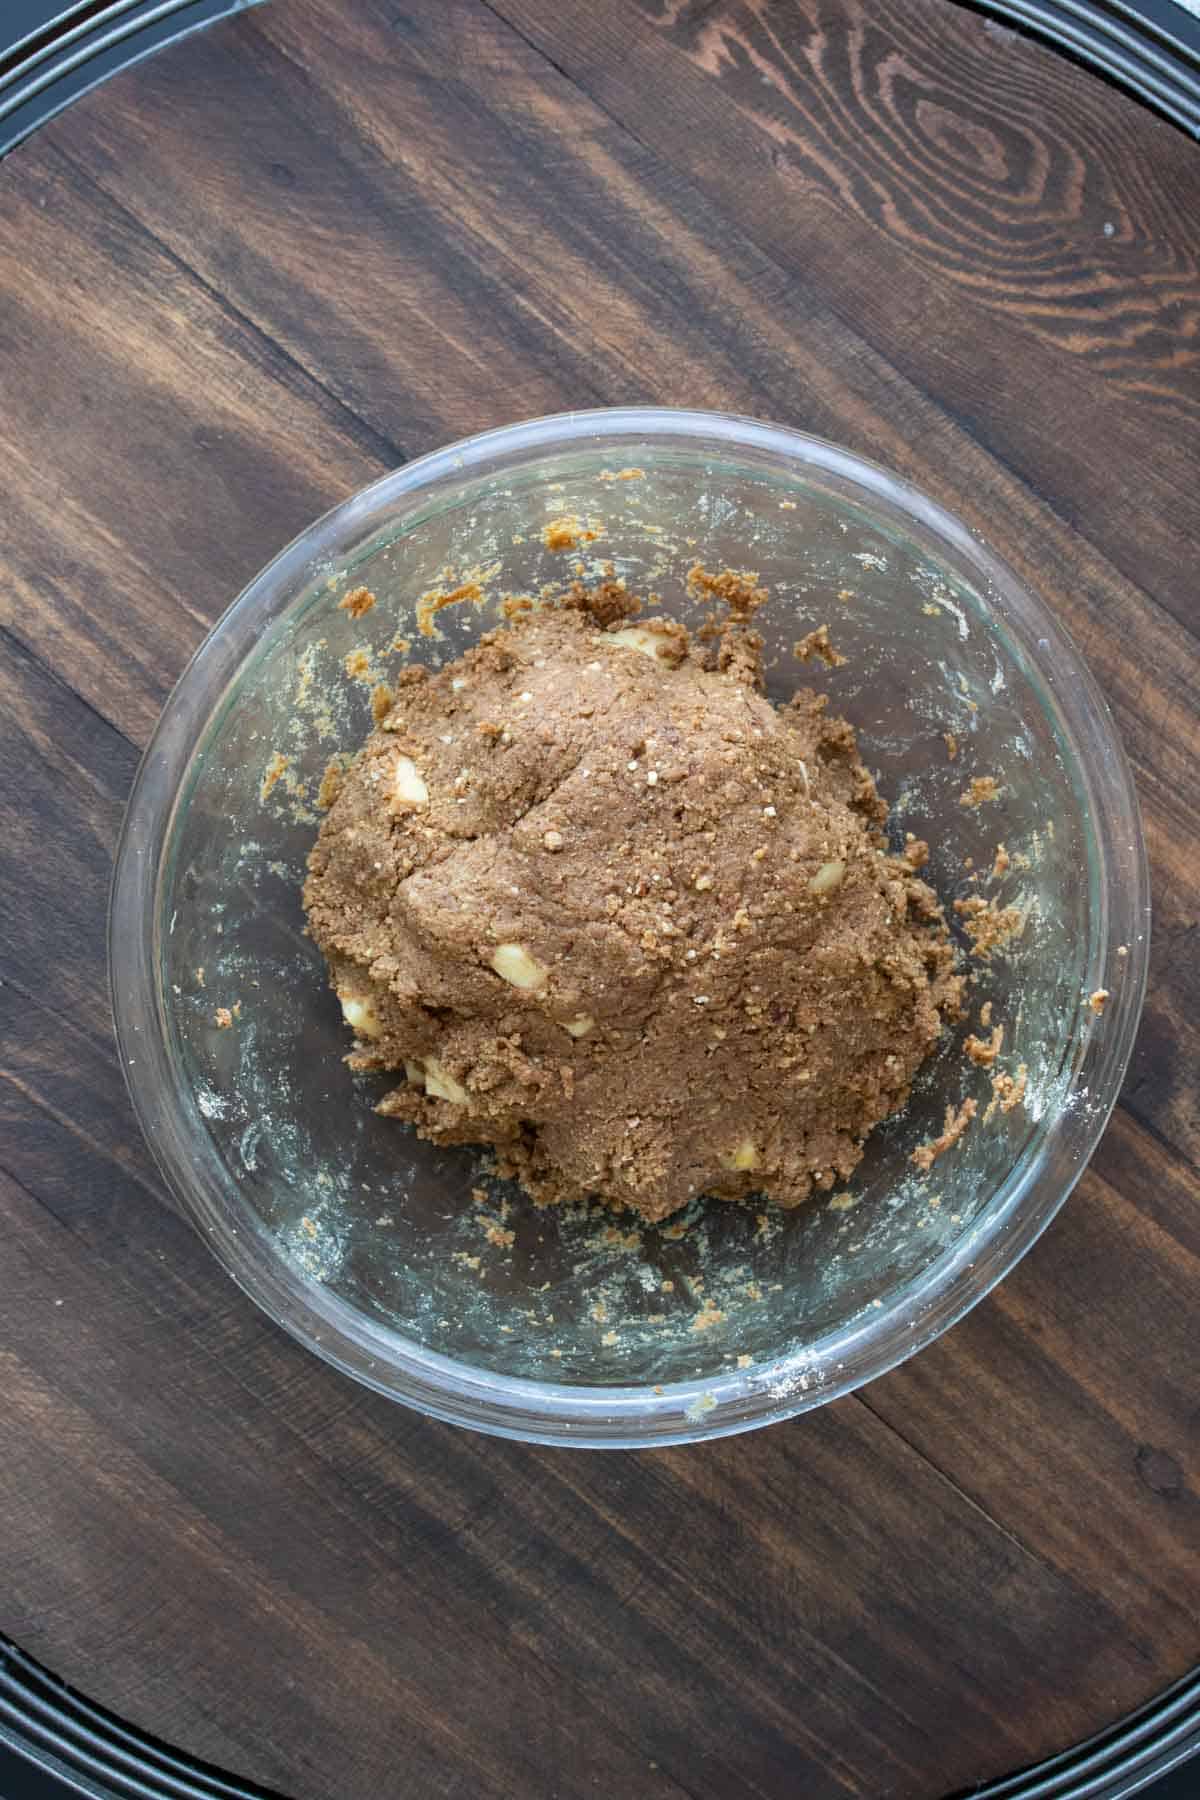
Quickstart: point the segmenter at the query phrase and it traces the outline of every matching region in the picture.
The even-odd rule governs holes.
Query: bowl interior
[[[335,1335],[352,1318],[365,1330],[381,1385],[397,1348],[474,1371],[480,1378],[578,1389],[684,1387],[699,1407],[774,1381],[778,1396],[841,1381],[855,1343],[907,1309],[932,1268],[1005,1224],[1038,1163],[1050,1123],[1081,1097],[1075,1078],[1096,1019],[1084,1002],[1102,967],[1105,903],[1085,781],[1048,683],[1010,620],[1005,602],[936,531],[840,472],[678,444],[638,446],[633,477],[604,442],[517,457],[402,499],[384,519],[368,515],[350,554],[306,568],[217,696],[178,792],[161,861],[156,902],[158,981],[168,1060],[225,1233],[244,1232],[302,1283]],[[850,720],[891,809],[890,834],[929,839],[929,879],[946,903],[977,895],[1023,914],[1021,935],[987,960],[971,958],[970,1017],[926,1067],[908,1108],[876,1133],[848,1194],[790,1214],[702,1201],[681,1219],[651,1229],[601,1208],[538,1211],[491,1175],[483,1154],[432,1148],[371,1109],[392,1081],[346,1071],[347,1037],[318,952],[304,934],[299,895],[323,771],[334,753],[355,748],[371,727],[370,687],[409,660],[440,666],[501,620],[500,597],[564,580],[577,559],[544,548],[543,526],[564,514],[588,521],[598,534],[581,554],[591,575],[610,560],[636,590],[654,589],[666,612],[696,622],[683,582],[691,562],[756,569],[773,596],[762,618],[771,698],[814,685]],[[987,1000],[1005,1035],[998,1071],[1027,1070],[1024,1103],[982,1119],[993,1093],[990,1074],[964,1059],[962,1044]],[[966,1095],[977,1098],[980,1116],[959,1145],[921,1176],[909,1157]],[[418,598],[478,573],[487,600],[437,612],[431,636],[418,629]],[[797,663],[793,641],[824,622],[847,663],[830,671]],[[974,807],[961,800],[974,776],[994,776],[998,797]],[[357,620],[338,601],[363,583],[378,603]]]

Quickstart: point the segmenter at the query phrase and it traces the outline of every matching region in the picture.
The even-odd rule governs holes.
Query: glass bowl
[[[231,606],[196,654],[168,703],[136,779],[118,852],[110,916],[111,977],[120,1053],[138,1117],[171,1187],[226,1269],[277,1322],[342,1370],[421,1411],[485,1430],[545,1442],[633,1446],[712,1437],[787,1417],[862,1385],[937,1337],[1009,1271],[1062,1205],[1102,1132],[1127,1064],[1142,1001],[1148,950],[1147,873],[1135,792],[1108,710],[1078,655],[1039,601],[951,515],[894,476],[830,444],[774,426],[716,414],[641,409],[572,413],[487,433],[414,462],[337,507],[278,556]],[[892,811],[888,830],[929,839],[929,879],[946,902],[978,896],[1021,911],[1021,935],[972,968],[970,1015],[924,1068],[907,1108],[875,1132],[849,1192],[790,1213],[710,1201],[655,1229],[601,1207],[539,1210],[492,1178],[481,1152],[431,1147],[372,1108],[393,1080],[346,1070],[347,1033],[301,913],[300,890],[323,769],[369,731],[371,680],[406,657],[439,666],[501,620],[500,597],[565,579],[570,564],[543,544],[545,524],[569,514],[598,531],[585,556],[660,594],[665,611],[694,619],[683,581],[691,563],[756,569],[773,596],[762,616],[770,697],[817,685],[848,718]],[[428,637],[418,629],[418,598],[470,569],[481,571],[487,604],[440,611]],[[961,1141],[922,1175],[910,1155],[967,1095],[980,1113]],[[986,1000],[1006,1033],[997,1071],[975,1068],[962,1050]],[[847,663],[816,676],[791,654],[797,636],[826,622]],[[1024,1067],[1025,1100],[984,1120],[996,1071],[1017,1082]],[[994,776],[998,797],[975,807],[961,799],[975,777]],[[365,583],[378,603],[357,619],[338,602]]]

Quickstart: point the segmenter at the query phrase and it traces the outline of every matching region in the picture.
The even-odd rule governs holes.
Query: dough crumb
[[[260,803],[265,803],[278,783],[284,776],[289,767],[289,758],[277,750],[269,761],[261,782],[259,792]]]
[[[964,1043],[964,1054],[977,1066],[987,1068],[994,1064],[1002,1046],[1004,1034],[1004,1026],[997,1024],[992,1031],[990,1039],[982,1040],[973,1034],[968,1036]]]
[[[352,759],[344,752],[339,752],[330,759],[323,773],[316,800],[317,807],[326,812],[333,804],[337,797]]]
[[[479,578],[471,577],[452,588],[438,587],[429,590],[419,598],[416,609],[417,626],[420,636],[431,637],[435,632],[434,617],[440,611],[451,606],[466,603],[483,606],[485,597]],[[447,579],[452,576],[448,570]]]
[[[1018,1065],[1015,1078],[1001,1071],[992,1076],[993,1095],[984,1115],[984,1124],[989,1123],[998,1108],[1005,1115],[1024,1102],[1027,1086],[1027,1066],[1023,1063]]]
[[[997,798],[999,790],[997,779],[992,776],[973,777],[968,787],[960,797],[960,806],[976,808],[985,803],[993,801]]]
[[[346,594],[338,604],[340,610],[347,612],[353,620],[357,620],[373,609],[377,602],[374,594],[366,586],[359,586]]]
[[[836,650],[830,640],[828,625],[822,624],[807,634],[793,645],[793,653],[797,660],[806,663],[815,658],[819,659],[831,668],[844,666],[848,659]]]
[[[488,1242],[494,1246],[502,1248],[511,1247],[515,1241],[515,1234],[513,1230],[505,1227],[498,1221],[491,1218],[485,1218],[483,1222],[484,1234]]]
[[[563,516],[546,524],[542,532],[542,541],[546,549],[555,552],[573,551],[585,544],[595,541],[598,536],[598,531],[582,523],[579,519],[572,516]]]
[[[971,941],[971,954],[985,960],[990,960],[992,953],[1004,947],[1021,934],[1025,923],[1025,915],[1016,907],[999,907],[995,899],[986,902],[979,894],[954,902],[954,910],[962,917],[965,929]]]
[[[977,1102],[968,1096],[957,1110],[950,1106],[946,1108],[943,1131],[936,1139],[930,1140],[917,1147],[911,1154],[911,1162],[924,1172],[928,1172],[936,1159],[957,1145],[977,1112]]]
[[[1103,1013],[1106,1004],[1110,997],[1110,993],[1108,989],[1098,988],[1089,996],[1088,1003],[1090,1009],[1094,1014],[1099,1015]]]
[[[689,568],[687,575],[687,588],[696,597],[705,597],[718,601],[725,606],[734,619],[746,619],[764,605],[769,597],[767,589],[759,585],[757,572],[726,569],[714,575],[699,562]]]
[[[215,1013],[215,1023],[218,1028],[223,1029],[231,1028],[234,1022],[232,1011],[226,1007],[218,1007]]]

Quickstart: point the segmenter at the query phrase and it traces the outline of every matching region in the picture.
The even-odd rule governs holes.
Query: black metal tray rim
[[[0,1639],[0,1744],[57,1778],[67,1791],[95,1800],[276,1800],[264,1790],[180,1754],[83,1697],[10,1642]],[[1171,1772],[1200,1749],[1200,1669],[1118,1725],[1067,1752],[1027,1770],[940,1800],[1128,1800],[1152,1781]]]
[[[17,1647],[0,1637],[0,1744],[58,1779],[66,1791],[97,1800],[272,1800],[265,1791],[183,1756],[82,1697]],[[260,4],[263,0],[76,0],[56,11],[47,3],[45,24],[0,51],[0,155],[106,76],[205,24]],[[1123,87],[1188,132],[1200,138],[1200,13],[1178,0],[966,0],[974,9],[1037,35]],[[1200,1667],[1147,1706],[1083,1745],[1030,1769],[946,1800],[1126,1800],[1200,1751]]]
[[[44,24],[0,51],[0,154],[11,148],[47,118],[113,72],[192,29],[264,2],[260,0],[77,0],[54,11],[54,0],[46,0]],[[965,0],[976,9],[1035,34],[1129,90],[1191,134],[1200,136],[1200,13],[1186,0]]]

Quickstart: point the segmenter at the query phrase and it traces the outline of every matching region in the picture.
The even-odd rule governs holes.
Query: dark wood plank
[[[1016,1762],[1033,1748],[1033,1722],[1052,1741],[1072,1728],[1055,1673],[1068,1654],[1105,1684],[1129,1682],[1131,1652],[1110,1613],[932,1476],[928,1464],[853,1402],[767,1437],[649,1458],[589,1457],[486,1443],[415,1420],[401,1421],[399,1456],[384,1404],[327,1377],[265,1326],[203,1299],[222,1285],[189,1233],[158,1233],[161,1293],[148,1307],[137,1248],[83,1261],[26,1195],[9,1185],[2,1200],[22,1354],[10,1358],[7,1389],[35,1446],[46,1443],[38,1408],[54,1413],[60,1495],[49,1502],[25,1473],[6,1498],[20,1576],[5,1619],[38,1655],[56,1649],[58,1633],[40,1614],[40,1595],[70,1557],[69,1607],[87,1610],[78,1652],[91,1660],[90,1686],[134,1716],[174,1717],[183,1679],[222,1702],[198,1747],[271,1780],[289,1767],[292,1698],[267,1708],[250,1669],[233,1695],[219,1667],[242,1632],[265,1649],[282,1629],[322,1682],[322,1716],[307,1725],[304,1792],[364,1792],[392,1732],[430,1758],[431,1793],[438,1752],[437,1707],[467,1770],[490,1755],[503,1792],[550,1793],[549,1763],[535,1775],[495,1739],[496,1712],[519,1714],[533,1659],[539,1690],[552,1670],[562,1711],[590,1744],[587,1701],[697,1794],[788,1793],[801,1773],[813,1793],[923,1792],[931,1755],[948,1778],[962,1779],[984,1745]],[[171,1578],[168,1658],[152,1671],[153,1693],[114,1687],[113,1648],[146,1628],[146,1583]],[[348,1748],[332,1710],[380,1706],[381,1668],[398,1677],[374,1742],[358,1742],[348,1771],[319,1758]],[[948,1667],[968,1668],[955,1744],[938,1743],[938,1696]],[[488,1671],[482,1694],[420,1703],[421,1682],[446,1682],[465,1664]],[[187,1396],[189,1441],[157,1441],[158,1420]],[[871,1512],[847,1504],[846,1468],[872,1471]],[[558,1792],[590,1791],[592,1749],[584,1766],[554,1765]],[[538,1755],[556,1753],[544,1718],[538,1720]],[[858,1646],[865,1632],[875,1644],[867,1673]],[[266,1517],[254,1501],[266,1488],[275,1500]],[[156,1520],[139,1542],[148,1499]],[[311,1668],[294,1703],[308,1703]],[[267,1733],[251,1753],[255,1718]]]
[[[1002,550],[1057,609],[1104,685],[1143,783],[1165,947],[1195,920],[1188,870],[1197,848],[1189,787],[1200,751],[1200,668],[1186,624],[1195,611],[1188,572],[1197,529],[1195,500],[1142,514],[1139,542],[1167,530],[1171,576],[1158,608],[1112,558],[1106,524],[1129,479],[1120,454],[1088,457],[1092,486],[1065,507],[1043,466],[1011,467],[1006,440],[1070,407],[1088,406],[1095,443],[1117,444],[1110,412],[1132,413],[1131,394],[1075,348],[1057,352],[1007,308],[982,310],[960,281],[935,291],[927,260],[905,268],[903,308],[867,264],[821,274],[811,232],[797,218],[771,242],[747,235],[758,214],[719,186],[718,159],[691,157],[681,172],[640,141],[661,132],[658,104],[643,129],[625,130],[478,0],[430,4],[393,8],[278,8],[246,25],[236,55],[212,35],[184,66],[168,60],[126,103],[79,109],[54,128],[56,147],[309,371],[385,436],[418,448],[539,406],[643,398],[687,400],[784,418],[886,460],[953,507]],[[1200,1164],[1194,1089],[1175,1073],[1200,1056],[1200,964],[1159,949],[1166,983],[1153,995],[1145,1037],[1157,1078],[1133,1089],[1139,1115]],[[356,250],[352,284],[338,259],[294,258],[299,217],[348,218]],[[488,362],[498,385],[481,387],[450,343],[435,339],[471,309],[488,323]],[[1144,120],[1155,162],[1138,179],[1167,184],[1148,215],[1160,222],[1184,173],[1175,132]],[[900,254],[889,239],[881,250],[867,220],[840,216],[822,232],[841,257]],[[1197,390],[1188,309],[1180,311],[1172,290],[1154,317],[1178,332],[1181,397]],[[553,55],[583,60],[593,38],[606,47],[615,13],[602,9]],[[694,84],[710,81],[676,50],[672,101],[698,107]],[[673,48],[634,10],[629,23],[651,69]],[[951,12],[950,51],[963,35],[978,61],[1001,51]],[[983,383],[993,412],[977,417],[969,407],[986,357],[1005,373]],[[1069,190],[1052,218],[1062,244],[1079,236]],[[875,326],[846,316],[852,294],[888,307]],[[1196,437],[1180,430],[1165,464],[1190,468]],[[487,76],[480,87],[456,75],[468,42]],[[740,140],[727,146],[745,180],[755,161]],[[1158,292],[1151,266],[1139,291],[1146,307]],[[1191,217],[1176,226],[1181,244],[1200,239]],[[705,14],[736,33],[741,13]],[[247,122],[241,137],[229,132],[229,105]],[[1085,440],[1070,432],[1071,455],[1086,456]],[[281,205],[278,166],[292,171]],[[542,34],[558,32],[548,8]],[[190,174],[201,153],[204,183]]]
[[[402,452],[358,421],[55,153],[44,136],[7,159],[0,182],[0,349],[4,354],[6,473],[5,568],[0,624],[41,656],[101,713],[137,742],[146,738],[178,673],[206,630],[268,555],[336,501],[404,458]],[[122,297],[114,313],[114,282]]]
[[[1065,1746],[1149,1697],[1195,1658],[1200,1496],[1191,1297],[1200,1268],[1200,972],[1195,955],[1200,830],[1190,795],[1200,743],[1200,666],[1191,573],[1200,536],[1196,451],[1200,150],[1077,70],[945,3],[576,5],[576,0],[291,0],[181,45],[78,105],[0,166],[0,323],[7,473],[0,698],[0,1277],[5,1295],[0,1623],[54,1669],[157,1733],[295,1795],[558,1794],[930,1797]],[[822,432],[899,467],[990,537],[1069,625],[1110,696],[1137,771],[1154,868],[1158,931],[1147,1019],[1121,1112],[1073,1202],[1022,1267],[960,1327],[859,1398],[746,1440],[639,1457],[529,1450],[434,1426],[356,1389],[295,1347],[248,1306],[168,1206],[123,1094],[108,1032],[102,937],[107,868],[135,750],[203,627],[293,530],[388,465],[459,434],[538,410],[649,399],[758,412]]]
[[[44,1460],[6,1482],[7,1613],[25,1644],[49,1649],[44,1599],[49,1583],[75,1627],[93,1692],[110,1687],[105,1666],[124,1633],[159,1645],[150,1678],[169,1731],[173,1712],[207,1714],[204,1751],[298,1792],[388,1792],[400,1763],[414,1792],[442,1795],[542,1792],[551,1767],[564,1794],[591,1793],[597,1780],[624,1791],[676,1797],[682,1791],[665,1772],[651,1771],[613,1718],[597,1718],[589,1696],[516,1642],[488,1593],[494,1586],[486,1528],[476,1534],[470,1578],[457,1585],[440,1578],[446,1557],[469,1540],[429,1514],[415,1491],[387,1529],[366,1514],[335,1469],[315,1481],[310,1455],[286,1414],[254,1404],[222,1356],[197,1352],[181,1362],[174,1312],[146,1307],[140,1285],[80,1259],[70,1238],[11,1183],[3,1189],[7,1299],[22,1322],[25,1352],[4,1351],[6,1401],[15,1425],[40,1445]],[[189,1416],[189,1432],[165,1441],[158,1422],[172,1412]],[[263,1679],[228,1679],[250,1644]],[[125,1713],[142,1713],[145,1694],[122,1693]],[[337,1720],[350,1705],[358,1718],[351,1742]],[[178,1246],[175,1267],[197,1257],[191,1236]],[[478,1678],[463,1682],[463,1656],[470,1652]],[[339,1384],[343,1406],[353,1411],[359,1398]]]
[[[1102,1592],[1149,1663],[1171,1642],[1181,1662],[1196,1657],[1196,1571],[1200,1557],[1200,1416],[1194,1406],[1195,1357],[1193,1303],[1200,1272],[1200,1245],[1195,1228],[1194,1175],[1120,1113],[1092,1165],[1043,1245],[993,1297],[936,1346],[867,1391],[866,1403],[1055,1567],[1079,1570],[1082,1557],[1105,1571],[1092,1590]],[[1155,1321],[1153,1334],[1131,1339],[1129,1317]],[[1052,1438],[1041,1422],[1052,1414],[1065,1424]]]
[[[103,981],[107,884],[124,802],[138,761],[135,750],[117,731],[79,699],[34,656],[10,638],[0,636],[0,787],[16,801],[5,810],[5,847],[0,870],[0,1004],[13,1009],[21,1041],[37,1040],[37,1012],[42,1003],[72,1017],[108,1050],[111,1040]]]
[[[830,10],[814,0],[783,8],[758,0],[725,6],[637,4],[631,8],[591,8],[582,0],[547,9],[535,0],[488,0],[615,118],[692,177],[728,219],[927,392],[1103,550],[1116,566],[1193,628],[1197,619],[1179,572],[1200,551],[1193,498],[1200,475],[1200,229],[1194,147],[1181,133],[1096,81],[1081,81],[1055,51],[934,0],[884,10],[866,1]],[[1075,427],[1084,410],[1107,447],[1103,458]],[[1037,407],[1012,405],[1013,395],[1037,392]],[[877,279],[883,243],[894,275]],[[1172,454],[1161,455],[1157,431],[1171,434]]]

